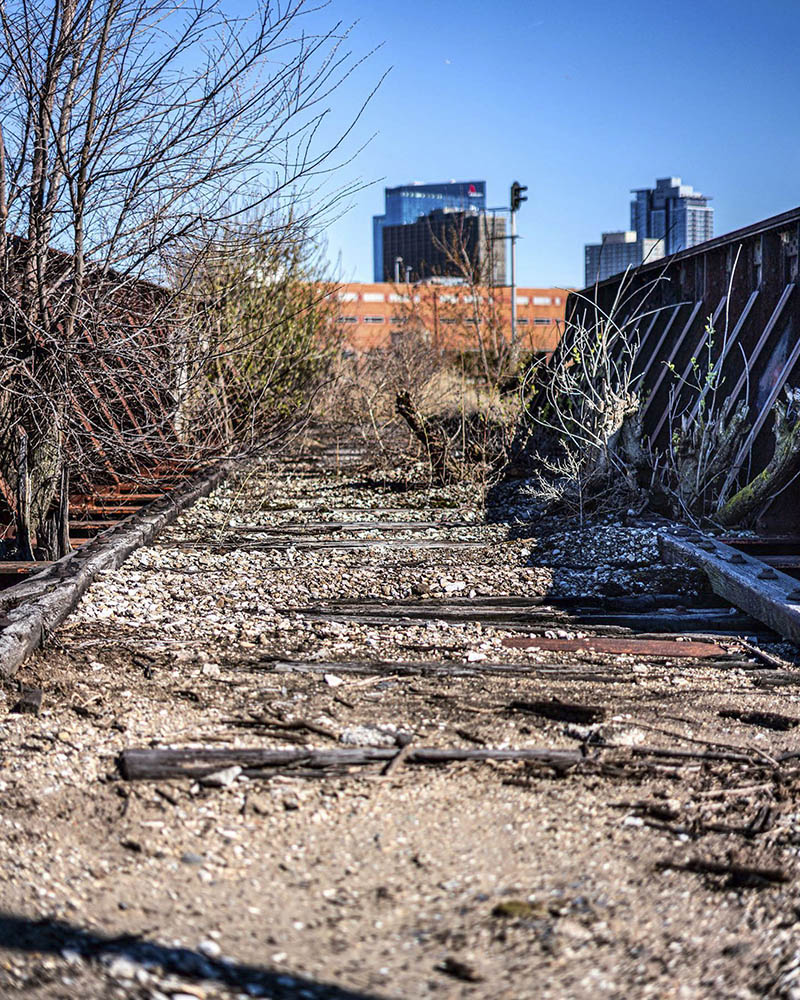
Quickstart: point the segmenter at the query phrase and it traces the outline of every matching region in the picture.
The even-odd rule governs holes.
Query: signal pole
[[[516,355],[517,341],[517,314],[516,291],[516,243],[517,239],[516,228],[516,213],[521,203],[528,198],[521,193],[527,190],[527,186],[520,185],[519,181],[514,181],[511,186],[510,193],[511,267],[511,343],[512,357]]]

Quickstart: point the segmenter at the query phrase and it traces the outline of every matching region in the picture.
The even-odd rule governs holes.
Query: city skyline
[[[472,175],[486,179],[488,206],[506,205],[511,181],[529,185],[529,199],[518,214],[518,279],[532,285],[572,287],[583,281],[583,246],[603,232],[625,228],[630,190],[673,171],[714,196],[718,236],[795,207],[800,203],[794,179],[800,170],[792,69],[800,26],[800,7],[770,0],[756,7],[741,0],[707,0],[702,9],[703,31],[686,30],[698,17],[697,5],[680,0],[670,5],[632,5],[615,0],[599,6],[571,0],[558,4],[504,0],[489,7],[474,0],[444,0],[433,7],[409,0],[400,17],[396,5],[377,0],[367,8],[353,0],[340,0],[315,16],[320,25],[336,15],[346,24],[357,20],[349,47],[362,54],[375,50],[334,96],[321,137],[334,136],[347,125],[385,71],[390,70],[349,136],[348,153],[358,153],[330,183],[361,185],[354,195],[339,202],[337,217],[326,227],[327,253],[342,281],[372,276],[371,217],[382,211],[383,189],[415,179],[426,182]],[[747,71],[741,69],[741,38],[748,38]]]
[[[603,232],[600,243],[588,243],[585,247],[585,265],[584,282],[587,287],[594,283],[646,262],[656,260],[712,239],[714,235],[714,210],[708,203],[710,198],[684,183],[680,177],[670,176],[657,179],[655,188],[636,188],[631,191],[634,197],[630,204],[630,230]]]

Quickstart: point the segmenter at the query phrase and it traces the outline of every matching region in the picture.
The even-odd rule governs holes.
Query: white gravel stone
[[[387,747],[396,746],[396,739],[395,735],[382,729],[363,726],[351,726],[343,730],[340,736],[340,742],[347,745],[368,747],[372,746]]]
[[[200,779],[200,784],[206,787],[219,788],[226,788],[231,786],[241,774],[242,770],[241,766],[234,765],[207,775]]]

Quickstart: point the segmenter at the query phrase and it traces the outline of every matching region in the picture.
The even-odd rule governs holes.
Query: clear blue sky
[[[670,0],[601,0],[334,0],[314,20],[356,22],[350,44],[356,56],[383,45],[332,98],[331,126],[344,125],[357,102],[388,68],[390,73],[366,109],[348,148],[375,136],[339,177],[370,184],[354,196],[350,210],[329,226],[327,236],[331,258],[341,254],[341,278],[371,281],[371,216],[382,211],[384,186],[455,179],[486,179],[489,205],[507,204],[509,183],[516,178],[530,187],[519,217],[518,283],[525,285],[582,285],[584,243],[598,240],[601,232],[629,227],[629,189],[652,185],[656,177],[677,176],[714,199],[716,235],[800,205],[800,138],[798,96],[798,53],[800,49],[800,2],[796,0]]]

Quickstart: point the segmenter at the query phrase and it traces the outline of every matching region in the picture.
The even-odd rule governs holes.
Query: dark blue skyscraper
[[[379,282],[392,278],[391,274],[385,275],[383,265],[383,227],[389,225],[399,225],[412,223],[438,209],[452,209],[465,211],[486,209],[486,181],[467,181],[432,184],[414,184],[385,189],[385,214],[373,217],[373,257],[374,281]]]
[[[636,232],[638,239],[660,239],[664,241],[664,252],[668,255],[712,239],[714,230],[714,209],[708,205],[709,198],[695,191],[691,185],[684,185],[679,177],[657,179],[655,189],[635,189],[632,193],[636,196],[631,203],[631,230]]]

